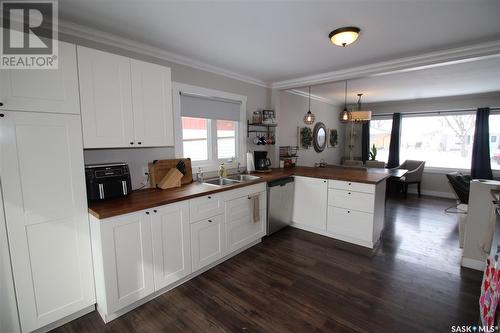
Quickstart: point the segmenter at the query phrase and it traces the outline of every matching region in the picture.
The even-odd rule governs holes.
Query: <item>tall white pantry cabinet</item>
[[[5,221],[20,328],[24,332],[36,330],[80,311],[91,310],[95,301],[90,236],[85,185],[81,122],[79,113],[78,82],[75,45],[60,42],[60,61],[58,70],[1,70],[0,82],[0,171]],[[19,326],[11,315],[12,329]]]

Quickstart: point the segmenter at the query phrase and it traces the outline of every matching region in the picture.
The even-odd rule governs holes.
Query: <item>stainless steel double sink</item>
[[[224,186],[233,185],[244,182],[247,182],[259,179],[261,177],[243,174],[239,174],[237,175],[230,176],[223,178],[217,178],[204,181],[203,184],[205,184],[215,186]]]

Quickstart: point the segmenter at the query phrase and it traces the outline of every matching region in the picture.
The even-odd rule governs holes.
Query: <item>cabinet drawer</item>
[[[328,187],[330,188],[343,190],[360,192],[369,193],[375,193],[375,185],[362,183],[344,181],[334,180],[329,180],[328,183]]]
[[[328,206],[335,206],[341,208],[356,210],[365,212],[370,213],[374,213],[374,194],[359,192],[342,190],[334,189],[328,189]]]
[[[373,214],[329,206],[328,208],[327,221],[327,231],[333,233],[370,242],[372,241],[373,225]]]
[[[224,213],[224,202],[222,196],[219,194],[212,194],[190,200],[190,223],[194,222],[211,217]]]

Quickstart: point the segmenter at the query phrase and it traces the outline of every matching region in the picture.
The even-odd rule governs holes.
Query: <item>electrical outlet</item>
[[[149,178],[149,172],[148,167],[143,167],[142,170],[142,184],[145,186],[147,186]]]

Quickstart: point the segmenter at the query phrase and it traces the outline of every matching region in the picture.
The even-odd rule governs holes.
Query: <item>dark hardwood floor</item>
[[[379,247],[373,252],[304,231],[288,228],[267,238],[263,242],[152,301],[105,325],[95,311],[60,328],[55,332],[219,332],[223,331],[272,332],[451,332],[451,325],[471,325],[477,322],[481,272],[460,268],[461,251],[458,246],[457,215],[447,215],[442,212],[450,204],[450,200],[426,197],[420,198],[410,195],[407,200],[388,199],[386,211],[386,227]]]

